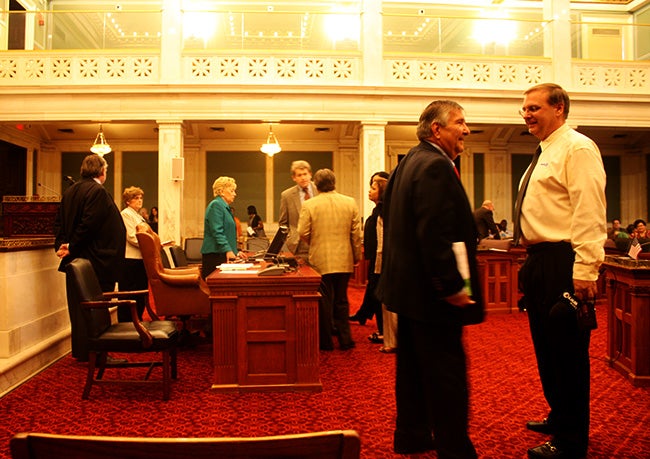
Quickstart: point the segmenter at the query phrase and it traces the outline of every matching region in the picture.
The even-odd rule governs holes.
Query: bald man
[[[494,239],[500,239],[499,230],[495,223],[493,214],[494,210],[494,204],[489,200],[485,200],[480,208],[474,211],[474,217],[477,227],[479,236],[479,240],[486,238],[492,235]]]

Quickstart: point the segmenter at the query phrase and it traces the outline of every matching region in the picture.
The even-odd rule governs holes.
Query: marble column
[[[181,245],[181,231],[183,219],[183,180],[175,180],[172,176],[172,163],[174,158],[183,158],[184,150],[184,130],[182,121],[158,121],[159,135],[159,143],[158,166],[159,170],[158,181],[159,205],[159,235],[162,242],[172,240],[177,244]]]
[[[367,199],[369,188],[369,181],[372,174],[379,171],[386,170],[385,137],[385,132],[386,122],[362,122],[360,140],[360,146],[362,162],[359,170],[361,187],[359,204],[361,215],[365,218],[370,215],[374,207],[373,203]]]

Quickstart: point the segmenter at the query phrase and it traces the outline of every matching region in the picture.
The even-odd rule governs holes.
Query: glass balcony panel
[[[650,60],[650,24],[634,24],[611,22],[597,22],[571,21],[572,57],[576,59],[606,61],[629,61]]]
[[[539,20],[521,19],[486,18],[394,14],[383,15],[383,31],[384,53],[406,53],[425,54],[429,53],[474,55],[542,57],[544,52],[544,22]]]
[[[161,11],[51,11],[49,12],[25,13],[28,17],[32,17],[34,25],[34,49],[69,50],[73,49],[88,50],[161,49],[161,25],[162,15]]]
[[[360,40],[360,14],[314,11],[251,11],[211,11],[183,11],[183,50],[205,49],[230,51],[237,50],[243,51],[252,50],[300,52],[346,51],[358,51]]]

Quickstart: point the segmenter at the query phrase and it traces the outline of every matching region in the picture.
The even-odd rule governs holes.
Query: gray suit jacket
[[[300,188],[297,184],[281,192],[281,197],[279,223],[280,226],[287,226],[290,230],[286,241],[286,245],[289,251],[296,255],[307,257],[309,250],[309,245],[303,241],[300,241],[297,229],[302,204],[300,196]],[[311,187],[315,196],[317,192],[315,185],[312,182]]]

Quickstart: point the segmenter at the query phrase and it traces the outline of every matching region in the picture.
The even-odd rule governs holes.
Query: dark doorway
[[[8,40],[8,49],[13,50],[17,49],[21,50],[25,50],[25,39],[26,19],[25,8],[16,0],[10,0],[10,6]]]

